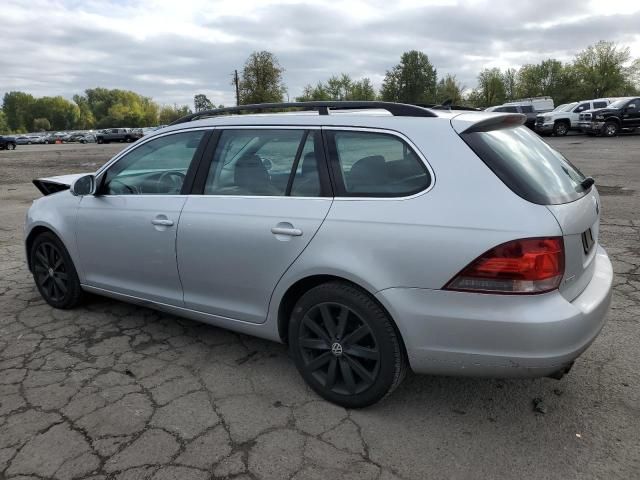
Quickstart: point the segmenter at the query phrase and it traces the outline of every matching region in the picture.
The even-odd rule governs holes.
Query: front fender
[[[67,250],[74,264],[81,282],[84,280],[84,274],[81,268],[81,264],[78,254],[76,240],[76,229],[77,213],[81,198],[73,195],[67,190],[35,200],[27,212],[24,231],[25,237],[25,251],[28,262],[28,246],[34,233],[40,229],[45,229],[54,233],[61,241]]]

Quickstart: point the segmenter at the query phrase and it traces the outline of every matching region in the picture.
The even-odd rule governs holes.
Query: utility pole
[[[238,69],[234,70],[234,80],[236,95],[236,106],[239,106],[240,104],[239,84],[238,71],[236,70]]]

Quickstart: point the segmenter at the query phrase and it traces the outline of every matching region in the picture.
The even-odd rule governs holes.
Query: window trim
[[[150,136],[146,141],[134,144],[135,146],[128,148],[121,152],[115,157],[96,172],[96,196],[107,197],[121,196],[123,194],[111,194],[104,191],[107,172],[123,159],[133,152],[147,143],[156,139],[168,136],[197,131],[202,131],[203,135],[191,161],[188,168],[180,193],[174,195],[160,194],[128,194],[127,197],[148,196],[152,196],[156,197],[165,196],[178,196],[187,194],[192,188],[197,169],[201,163],[204,152],[210,141],[212,132],[212,128],[204,128],[200,127],[181,130],[172,131],[157,135]]]
[[[350,131],[368,133],[377,133],[391,135],[401,140],[410,148],[426,169],[430,177],[430,182],[427,187],[416,192],[405,194],[391,194],[387,195],[379,194],[372,195],[359,193],[347,193],[342,180],[343,175],[337,154],[337,147],[334,141],[330,140],[330,135],[323,135],[328,153],[328,162],[330,166],[331,176],[335,194],[335,200],[357,201],[368,200],[407,200],[426,194],[434,188],[436,183],[436,177],[432,168],[426,158],[417,146],[406,136],[398,131],[381,128],[353,127],[340,126],[322,126],[323,132],[336,131]]]
[[[303,199],[319,199],[334,198],[333,190],[329,175],[328,159],[321,126],[315,125],[302,125],[298,126],[273,124],[275,125],[227,125],[214,127],[212,136],[203,154],[196,173],[192,190],[186,194],[215,198],[230,198]],[[310,197],[300,196],[283,195],[227,195],[205,194],[204,191],[207,177],[222,134],[226,130],[302,130],[305,141],[312,132],[317,132],[321,134],[314,138],[317,155],[321,191],[319,195]],[[290,174],[291,186],[296,170],[292,168]],[[304,148],[304,141],[301,148]],[[318,150],[318,146],[323,147]]]

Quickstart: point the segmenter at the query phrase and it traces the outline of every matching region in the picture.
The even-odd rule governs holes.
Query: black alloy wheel
[[[618,135],[620,129],[619,128],[618,124],[615,122],[606,122],[603,129],[603,134],[608,137],[613,137]]]
[[[567,135],[569,131],[569,127],[566,122],[561,121],[563,122],[557,122],[554,126],[554,127],[553,131],[556,136],[565,136]]]
[[[360,393],[371,387],[375,381],[379,370],[380,354],[372,330],[362,318],[347,306],[337,303],[324,303],[311,308],[303,318],[298,339],[304,363],[304,368],[329,390],[342,395],[352,395]]]
[[[36,238],[31,248],[31,267],[36,285],[43,299],[53,307],[66,309],[71,308],[79,303],[82,293],[76,271],[68,253],[58,238],[50,233],[43,233]]]
[[[406,360],[401,342],[393,324],[385,311],[365,292],[350,284],[338,282],[332,282],[313,288],[303,295],[294,308],[289,328],[290,348],[298,369],[305,380],[318,394],[330,401],[346,407],[357,408],[368,406],[380,400],[393,391],[404,377],[406,370]]]

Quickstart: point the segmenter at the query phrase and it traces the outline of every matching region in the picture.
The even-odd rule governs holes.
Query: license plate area
[[[589,228],[581,234],[582,243],[583,249],[585,255],[588,255],[592,249],[595,243],[592,232],[591,228]]]

